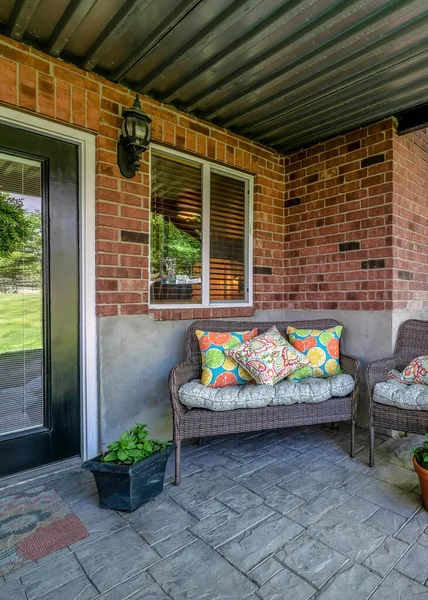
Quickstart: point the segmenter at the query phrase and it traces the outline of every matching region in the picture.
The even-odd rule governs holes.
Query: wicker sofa
[[[376,384],[387,380],[389,371],[393,369],[401,371],[417,356],[428,355],[428,321],[416,320],[407,320],[400,325],[395,350],[393,357],[375,360],[367,366],[366,377],[369,396],[370,458],[370,466],[374,466],[374,439],[375,427],[379,428],[402,431],[410,433],[424,434],[428,432],[428,411],[407,409],[378,403],[373,400],[373,391]]]
[[[200,377],[201,371],[201,359],[199,346],[195,333],[196,329],[216,332],[227,331],[240,331],[255,327],[262,333],[275,324],[283,335],[288,325],[303,329],[325,329],[339,325],[337,321],[329,319],[324,320],[272,322],[205,320],[196,321],[188,328],[186,338],[186,361],[172,369],[169,378],[169,386],[173,415],[174,440],[176,444],[175,467],[175,484],[180,485],[181,440],[203,437],[315,424],[336,422],[350,420],[352,425],[351,432],[351,456],[354,456],[354,442],[358,387],[360,372],[360,366],[357,359],[343,354],[341,349],[340,359],[342,370],[352,376],[355,381],[354,391],[349,396],[330,399],[319,403],[309,404],[302,403],[285,406],[268,406],[261,408],[248,408],[217,412],[204,409],[189,409],[180,403],[178,391],[183,384]]]

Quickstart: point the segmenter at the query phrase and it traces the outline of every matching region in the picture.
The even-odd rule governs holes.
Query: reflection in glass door
[[[78,455],[80,451],[79,293],[79,190],[78,147],[72,143],[0,124],[0,477],[12,474]]]
[[[44,426],[43,373],[43,304],[42,175],[41,162],[8,154],[0,153],[0,258],[0,435],[13,434]]]

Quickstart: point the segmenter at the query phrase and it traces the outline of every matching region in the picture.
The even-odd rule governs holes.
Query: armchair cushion
[[[373,394],[373,400],[380,404],[384,404],[404,409],[412,410],[428,410],[428,388],[426,385],[418,384],[409,385],[402,383],[396,379],[392,379],[387,381],[377,383],[374,387]]]
[[[199,380],[194,380],[181,386],[179,390],[179,398],[181,403],[191,408],[203,408],[215,411],[224,411],[242,408],[254,408],[278,405],[289,405],[299,403],[319,403],[334,397],[343,397],[349,395],[354,390],[354,380],[349,374],[340,374],[327,379],[315,378],[308,378],[298,382],[284,380],[273,386],[246,384],[242,386],[235,386],[220,388],[209,388],[201,384]]]

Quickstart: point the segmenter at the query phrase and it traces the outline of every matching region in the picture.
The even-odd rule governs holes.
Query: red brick
[[[10,47],[13,41],[2,36],[0,39],[0,54],[5,58],[16,63],[47,74],[50,72],[50,65],[48,60],[41,60],[33,55],[26,46],[22,45],[20,50],[15,47]]]
[[[113,279],[99,279],[96,284],[96,287],[97,291],[117,291],[118,287],[118,281]]]
[[[95,93],[90,91],[86,91],[86,127],[95,131],[99,131],[100,119],[100,102],[99,95]]]
[[[19,92],[18,105],[24,108],[35,111],[37,106],[36,82],[37,76],[37,72],[33,69],[20,65],[19,70]]]
[[[84,127],[85,125],[85,90],[76,86],[73,86],[72,89],[72,123]]]
[[[143,304],[131,304],[129,305],[125,304],[121,304],[120,307],[120,314],[123,315],[134,315],[147,314],[148,310],[148,309],[147,305]]]
[[[129,279],[120,282],[120,291],[143,291],[148,290],[149,283],[146,279],[142,279],[136,280]]]
[[[43,114],[51,117],[55,117],[55,82],[54,78],[49,76],[42,73],[38,73],[38,111]]]
[[[17,104],[17,66],[15,63],[0,56],[0,70],[1,74],[0,81],[0,100],[3,102],[15,105]]]
[[[219,162],[245,169],[254,173],[254,265],[271,267],[272,275],[254,276],[254,305],[261,310],[282,309],[286,307],[308,310],[337,308],[351,310],[398,306],[425,309],[428,305],[427,246],[428,223],[423,195],[426,188],[426,152],[428,148],[426,132],[419,132],[398,138],[394,133],[392,119],[332,139],[286,157],[279,157],[275,152],[242,137],[201,121],[147,98],[142,98],[144,106],[153,119],[153,138]],[[123,109],[131,105],[134,97],[132,92],[72,66],[0,36],[3,79],[0,83],[0,101],[11,104],[20,103],[22,107],[99,133],[97,140],[97,281],[100,316],[148,314],[149,249],[147,244],[130,244],[120,242],[120,229],[149,232],[149,153],[143,156],[140,170],[132,181],[121,177],[116,160],[116,145],[121,126]],[[154,319],[231,318],[250,316],[254,308],[189,308],[151,310]],[[386,269],[362,270],[360,262],[367,258],[385,259]],[[361,170],[361,158],[384,152],[385,162]],[[338,252],[338,243],[359,240],[361,249],[344,253]],[[397,280],[399,269],[413,273],[413,280]],[[284,199],[300,198],[300,204],[284,210]],[[21,76],[17,98],[16,79],[18,62]]]
[[[107,266],[98,267],[98,277],[117,278],[117,279],[130,278],[137,278],[141,276],[141,270],[136,268],[114,267]]]
[[[96,310],[97,316],[116,316],[118,313],[118,307],[115,305],[98,305]]]
[[[71,88],[69,83],[61,80],[56,80],[56,88],[55,115],[57,119],[64,121],[69,122],[71,117]]]

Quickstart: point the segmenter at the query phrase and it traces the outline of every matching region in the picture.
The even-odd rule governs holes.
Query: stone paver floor
[[[172,485],[173,455],[169,463],[164,493],[131,514],[100,510],[94,483],[89,473],[75,469],[40,481],[56,490],[85,524],[91,535],[86,539],[0,578],[0,600],[243,600],[248,598],[252,600],[428,600],[428,514],[422,509],[417,477],[412,468],[410,448],[419,442],[418,435],[395,439],[377,436],[376,466],[372,469],[367,466],[368,436],[364,429],[357,432],[357,458],[348,457],[349,427],[344,423],[336,430],[321,426],[207,439],[203,446],[186,445],[183,450],[183,479],[179,488]]]

